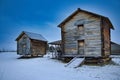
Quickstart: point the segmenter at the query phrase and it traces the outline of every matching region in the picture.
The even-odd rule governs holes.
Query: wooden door
[[[83,55],[84,55],[84,40],[79,40],[78,43],[78,54]]]

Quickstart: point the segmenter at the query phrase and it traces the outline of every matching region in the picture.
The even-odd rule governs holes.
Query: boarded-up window
[[[27,38],[28,37],[23,37],[23,41],[22,39],[23,42],[21,43],[26,44]]]

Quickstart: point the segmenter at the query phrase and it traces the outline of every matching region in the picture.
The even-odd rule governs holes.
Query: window
[[[78,25],[77,28],[78,26],[78,30],[77,30],[80,35],[84,35],[84,25]]]
[[[28,38],[24,37],[23,38],[23,42],[26,42],[26,39]]]
[[[84,28],[83,27],[83,25],[78,25],[78,28],[81,32]]]

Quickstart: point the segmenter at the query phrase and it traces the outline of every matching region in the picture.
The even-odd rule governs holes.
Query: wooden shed
[[[34,33],[24,31],[16,38],[17,44],[17,54],[25,56],[29,55],[34,56],[42,55],[40,56],[42,56],[46,54],[47,41],[42,35]]]
[[[116,42],[111,42],[111,54],[114,55],[120,55],[120,44],[114,43]]]
[[[108,17],[107,17],[94,13],[93,13],[79,8],[69,16],[62,22],[57,26],[61,28],[61,36],[62,42],[61,40],[62,53],[62,57],[66,58],[69,57],[76,57],[76,56],[88,58],[93,59],[91,58],[96,58],[100,60],[107,59],[109,59],[109,55],[111,54],[111,42],[110,44],[111,38],[111,34],[110,36],[111,31],[109,30],[114,29],[114,28],[111,22]]]

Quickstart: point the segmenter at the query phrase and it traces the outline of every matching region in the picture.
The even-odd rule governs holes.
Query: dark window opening
[[[78,28],[81,32],[84,28],[83,25],[78,25]]]
[[[80,35],[84,35],[84,25],[80,25],[76,26],[78,27],[78,32]]]

